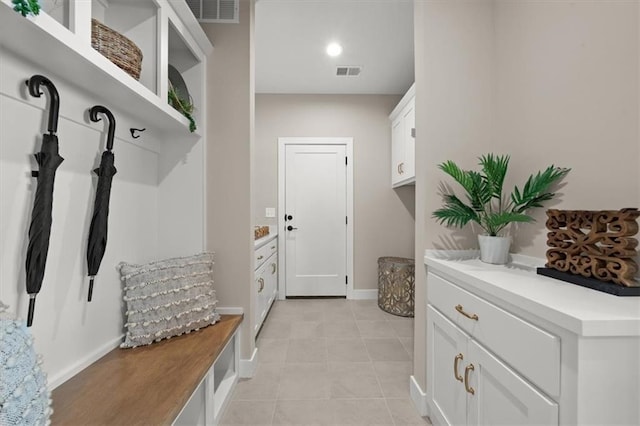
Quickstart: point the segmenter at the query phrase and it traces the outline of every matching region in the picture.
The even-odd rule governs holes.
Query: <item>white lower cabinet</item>
[[[428,345],[431,356],[428,366],[428,375],[430,379],[430,392],[432,408],[432,419],[442,425],[558,425],[558,405],[538,391],[519,375],[432,307],[428,306]]]
[[[253,312],[252,323],[254,336],[258,333],[268,313],[271,306],[277,297],[278,283],[277,275],[278,271],[277,239],[273,238],[256,250],[255,262],[254,285],[254,304],[255,308]]]
[[[545,260],[513,255],[512,263],[505,266],[486,265],[471,251],[434,251],[426,252],[427,279],[426,300],[421,301],[426,308],[426,410],[435,425],[581,425],[640,425],[640,299],[631,297],[618,297],[538,275],[534,271]]]

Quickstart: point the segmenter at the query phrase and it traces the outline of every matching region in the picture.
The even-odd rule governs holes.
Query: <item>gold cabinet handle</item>
[[[258,256],[257,260],[261,260],[265,257],[262,255],[260,256]]]
[[[400,168],[400,164],[397,165],[397,170],[398,174],[401,174]]]
[[[276,273],[276,270],[277,268],[275,263],[273,263],[271,264],[272,270],[272,275]]]
[[[402,173],[403,175],[404,171],[403,165],[404,167],[404,162],[401,162],[399,166],[400,172],[401,175]]]
[[[273,251],[276,247],[277,246],[271,246],[271,248]]]
[[[463,382],[463,377],[458,374],[458,364],[460,360],[463,360],[463,356],[460,352],[459,354],[455,356],[454,361],[454,376],[457,381],[462,382]]]
[[[264,287],[264,279],[259,277],[258,282],[260,285],[258,292],[259,293],[263,291]]]
[[[464,380],[465,390],[469,393],[473,395],[475,394],[475,390],[471,387],[469,385],[469,373],[475,369],[473,364],[469,364],[465,369],[465,375]]]
[[[477,314],[470,314],[464,311],[464,309],[462,305],[459,304],[455,306],[456,311],[468,318],[472,320],[478,321],[480,319],[479,318]]]

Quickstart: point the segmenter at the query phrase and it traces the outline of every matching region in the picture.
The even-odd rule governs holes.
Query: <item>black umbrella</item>
[[[116,122],[112,113],[105,106],[96,105],[91,108],[89,114],[91,121],[96,122],[100,121],[99,113],[104,114],[108,119],[109,123],[107,141],[107,150],[103,152],[99,168],[94,170],[98,178],[93,214],[89,232],[87,254],[88,274],[90,278],[88,301],[92,301],[92,296],[94,279],[97,274],[106,249],[107,244],[109,204],[112,180],[117,171],[114,165],[114,156],[112,152]]]
[[[32,176],[37,178],[37,184],[29,232],[29,241],[26,259],[26,290],[30,297],[27,326],[32,326],[36,296],[42,285],[49,246],[52,218],[53,190],[56,170],[64,160],[58,153],[58,139],[56,135],[59,109],[59,97],[56,88],[48,78],[40,75],[34,75],[27,82],[30,95],[38,98],[43,94],[40,90],[41,86],[47,87],[49,93],[50,103],[48,123],[48,134],[44,134],[41,149],[35,156],[39,170],[32,172]]]

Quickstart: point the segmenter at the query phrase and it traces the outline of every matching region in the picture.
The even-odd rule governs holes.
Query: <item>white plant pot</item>
[[[480,248],[480,260],[486,263],[502,265],[508,263],[509,259],[509,252],[511,241],[511,237],[500,237],[494,236],[478,235],[478,239]]]

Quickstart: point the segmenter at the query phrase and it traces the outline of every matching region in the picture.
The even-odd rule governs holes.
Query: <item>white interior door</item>
[[[285,245],[285,262],[286,296],[346,296],[347,258],[347,182],[346,149],[345,145],[310,145],[285,145],[285,191],[284,214],[286,218],[284,231]]]

